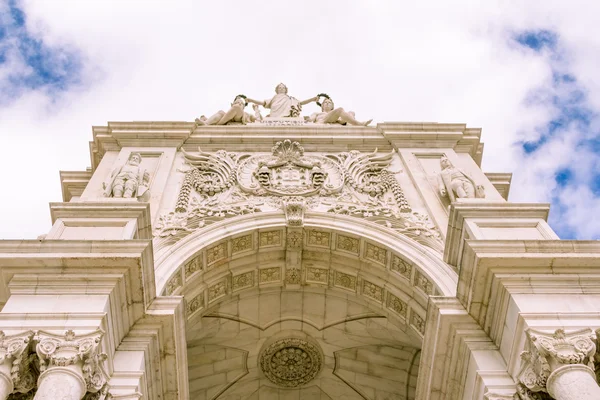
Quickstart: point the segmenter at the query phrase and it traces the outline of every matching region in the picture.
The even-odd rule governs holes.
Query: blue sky
[[[511,201],[552,203],[550,224],[562,238],[600,239],[600,224],[591,217],[600,212],[600,85],[596,71],[600,56],[600,29],[588,4],[575,2],[566,13],[548,3],[505,7],[503,2],[466,2],[464,6],[449,6],[443,2],[401,3],[391,1],[371,3],[333,1],[326,6],[311,0],[293,10],[278,2],[268,1],[259,9],[245,1],[200,6],[191,1],[147,2],[143,8],[132,2],[55,0],[51,2],[0,0],[0,138],[5,147],[16,150],[0,161],[0,168],[10,172],[25,153],[30,161],[16,173],[7,172],[5,184],[16,192],[3,200],[1,237],[34,237],[49,230],[48,201],[61,201],[58,170],[81,170],[90,164],[87,143],[91,138],[91,125],[103,125],[110,120],[185,120],[220,109],[237,92],[260,98],[268,96],[274,83],[284,81],[300,97],[324,91],[336,97],[336,104],[356,111],[359,119],[414,121],[465,122],[470,126],[483,128],[485,172],[514,172]]]
[[[4,69],[0,83],[0,104],[8,104],[21,96],[28,91],[42,91],[50,97],[55,97],[81,83],[82,60],[80,52],[76,49],[63,46],[48,46],[44,41],[43,35],[34,35],[26,25],[27,16],[21,7],[15,1],[11,0],[4,4],[1,9],[0,22],[0,64]]]

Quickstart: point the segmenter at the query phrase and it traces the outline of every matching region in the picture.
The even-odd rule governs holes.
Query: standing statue
[[[262,101],[258,101],[247,97],[247,101],[270,109],[270,113],[267,117],[275,118],[290,117],[299,117],[302,106],[311,102],[318,100],[318,96],[302,101],[300,101],[288,95],[288,90],[285,84],[281,83],[275,87],[276,94],[273,98]]]
[[[329,96],[322,94],[325,98],[321,105],[321,113],[314,113],[309,117],[309,121],[321,124],[340,124],[344,125],[348,124],[366,126],[370,124],[373,120],[369,120],[365,122],[356,121],[354,112],[347,112],[342,108],[334,109],[334,104]]]
[[[231,105],[231,107],[227,112],[220,110],[209,118],[208,119],[204,116],[195,119],[196,125],[225,125],[231,122],[238,122],[244,124],[248,122],[253,122],[256,120],[255,116],[249,114],[243,111],[247,104],[245,95],[237,95]]]
[[[142,158],[140,153],[131,153],[125,165],[120,168],[113,170],[109,181],[103,183],[104,193],[104,197],[124,198],[141,197],[148,192],[149,175],[140,165]]]
[[[439,175],[439,187],[440,193],[443,197],[448,196],[451,202],[453,202],[458,198],[485,198],[484,187],[481,185],[476,185],[473,179],[461,170],[453,166],[453,165],[445,155],[440,158],[440,165],[442,169]]]

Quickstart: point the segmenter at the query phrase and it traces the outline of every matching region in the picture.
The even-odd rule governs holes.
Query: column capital
[[[104,331],[99,330],[86,334],[80,335],[76,335],[74,331],[68,330],[64,335],[60,335],[44,331],[38,331],[35,336],[37,343],[36,349],[40,362],[40,374],[54,366],[61,367],[66,367],[77,365],[81,367],[81,371],[85,382],[87,391],[93,393],[97,393],[103,389],[108,380],[108,375],[104,369],[103,362],[108,358],[105,353],[100,352],[100,342],[104,334]]]
[[[0,364],[6,364],[10,372],[10,378],[12,381],[14,392],[22,393],[26,393],[35,387],[36,379],[34,372],[30,367],[30,347],[33,342],[34,331],[27,331],[12,335],[7,335],[0,329]]]
[[[548,392],[547,385],[548,379],[552,373],[561,367],[573,364],[581,364],[594,370],[593,359],[596,349],[595,341],[597,336],[590,328],[580,330],[567,333],[562,329],[558,329],[553,333],[543,332],[531,329],[526,330],[527,339],[526,350],[521,353],[522,365],[518,378],[521,384],[533,392]]]

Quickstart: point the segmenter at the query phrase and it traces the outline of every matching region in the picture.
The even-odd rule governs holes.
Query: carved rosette
[[[593,357],[596,350],[594,332],[590,329],[586,329],[568,333],[561,329],[556,330],[553,334],[528,329],[526,333],[528,338],[526,350],[521,353],[522,365],[519,375],[519,380],[522,385],[519,392],[522,398],[537,398],[529,392],[548,392],[546,384],[552,372],[563,366],[573,364],[583,364],[593,369]]]
[[[316,377],[322,368],[323,360],[322,354],[317,344],[305,339],[299,338],[291,337],[277,340],[266,347],[262,350],[259,356],[259,364],[266,377],[272,382],[280,386],[290,388],[300,386],[309,382]]]
[[[19,334],[6,336],[3,331],[0,331],[0,363],[10,363],[10,378],[12,379],[14,387],[14,392],[22,393],[26,393],[35,387],[37,378],[36,369],[34,366],[34,360],[31,356],[30,352],[34,333],[29,331]]]
[[[103,336],[103,331],[98,331],[83,335],[76,336],[72,330],[67,330],[63,336],[47,332],[41,331],[37,333],[35,338],[38,343],[36,349],[40,362],[40,372],[42,373],[54,366],[67,367],[73,365],[79,364],[82,370],[83,378],[86,383],[87,391],[92,393],[96,393],[103,390],[108,380],[108,375],[104,369],[103,364],[107,357],[106,353],[100,353],[100,342]]]

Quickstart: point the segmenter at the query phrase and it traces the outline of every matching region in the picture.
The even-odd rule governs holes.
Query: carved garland
[[[324,156],[313,155],[307,156],[298,142],[285,140],[274,145],[270,155],[235,154],[220,150],[213,154],[200,151],[194,154],[183,151],[186,162],[192,168],[186,171],[174,212],[161,215],[155,227],[156,248],[171,244],[192,232],[210,223],[234,216],[268,210],[284,209],[288,226],[302,226],[304,211],[311,210],[350,215],[367,219],[396,231],[438,251],[443,248],[441,236],[428,217],[412,211],[400,185],[392,172],[388,169],[393,157],[393,152],[381,155],[376,151],[366,154],[356,151]],[[190,196],[193,188],[200,196]],[[383,198],[386,193],[390,193],[392,197]]]

